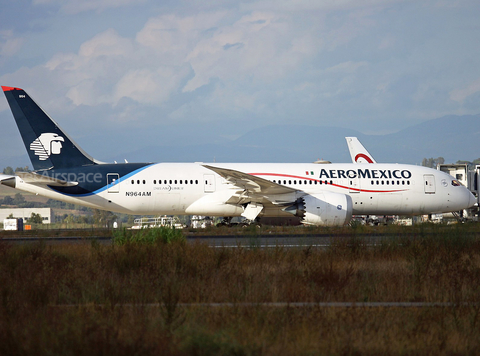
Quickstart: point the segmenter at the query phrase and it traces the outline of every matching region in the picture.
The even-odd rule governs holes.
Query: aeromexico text
[[[332,170],[321,169],[319,178],[322,179],[326,178],[327,179],[343,178],[346,179],[360,178],[377,179],[408,179],[412,177],[412,173],[408,170],[392,170],[370,169],[359,169],[352,170],[344,170],[336,169],[338,170],[330,169]]]

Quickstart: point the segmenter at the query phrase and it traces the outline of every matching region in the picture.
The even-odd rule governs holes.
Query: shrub
[[[161,243],[184,242],[186,240],[181,230],[178,230],[173,227],[159,227],[155,228],[145,228],[138,230],[130,230],[124,229],[113,231],[113,241],[115,245],[136,244],[152,244]]]

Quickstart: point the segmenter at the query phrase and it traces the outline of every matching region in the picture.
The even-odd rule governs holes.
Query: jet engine
[[[329,192],[324,192],[312,195],[306,195],[298,199],[291,205],[283,209],[283,210],[296,216],[302,218],[302,223],[309,225],[334,226],[343,225],[347,223],[351,220],[353,206],[351,197],[344,194]]]

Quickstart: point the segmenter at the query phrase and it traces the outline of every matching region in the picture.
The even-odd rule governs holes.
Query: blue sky
[[[190,144],[200,142],[222,142],[267,125],[296,123],[306,125],[350,128],[369,134],[390,133],[423,121],[451,114],[480,114],[480,2],[467,0],[402,0],[296,0],[225,1],[75,0],[2,1],[0,15],[0,85],[22,87],[88,151],[94,150],[123,152],[157,144]],[[0,121],[5,124],[0,136],[4,152],[21,148],[6,100],[0,100]]]

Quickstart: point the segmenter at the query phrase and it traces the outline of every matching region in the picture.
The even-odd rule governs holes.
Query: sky
[[[217,0],[165,1],[143,0],[0,0],[0,85],[24,88],[84,149],[96,156],[112,156],[112,152],[124,153],[143,147],[227,142],[249,132],[269,125],[296,124],[310,126],[333,126],[357,130],[366,134],[383,134],[447,115],[479,114],[480,108],[480,2],[476,0],[261,0],[255,1]],[[11,154],[22,146],[6,100],[1,99],[0,110],[2,151]]]

